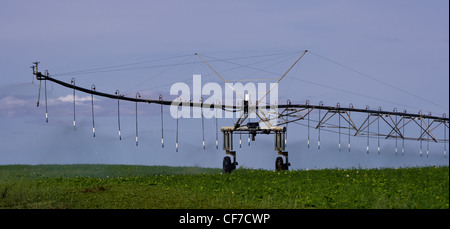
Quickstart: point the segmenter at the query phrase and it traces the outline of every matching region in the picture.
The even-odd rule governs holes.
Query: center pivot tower
[[[223,160],[223,172],[228,173],[232,172],[237,167],[238,163],[236,159],[236,151],[233,150],[233,133],[240,133],[238,134],[246,133],[252,135],[252,141],[254,141],[257,134],[274,134],[274,149],[280,156],[276,158],[275,164],[275,168],[277,171],[284,170],[288,170],[290,164],[288,161],[288,153],[285,149],[285,145],[286,127],[273,127],[265,129],[260,128],[257,122],[249,122],[246,126],[242,126],[238,128],[230,127],[222,127],[221,131],[223,135],[223,150],[225,150],[226,154],[232,156],[233,160],[231,160],[230,156],[225,156]],[[283,159],[281,156],[285,156],[285,163]]]
[[[247,124],[242,125],[243,121],[249,116],[249,112],[254,112],[257,114],[263,111],[258,111],[257,107],[249,108],[249,97],[246,93],[244,101],[243,113],[234,126],[229,126],[221,127],[221,131],[223,136],[223,149],[227,155],[223,160],[223,172],[228,173],[232,172],[237,167],[238,163],[236,159],[236,152],[233,148],[233,133],[242,134],[248,134],[249,137],[250,135],[253,142],[257,134],[274,134],[274,150],[278,153],[279,157],[276,158],[275,164],[275,168],[277,171],[284,170],[288,170],[290,164],[288,161],[288,153],[285,149],[286,127],[276,126],[270,125],[270,122],[263,122],[267,125],[264,127],[260,127],[259,122],[247,122]],[[261,114],[257,116],[260,117],[260,121],[264,121],[261,118]],[[285,157],[285,163],[284,161],[281,155]]]
[[[278,126],[278,123],[274,123],[268,117],[268,113],[267,108],[272,109],[271,105],[267,106],[260,106],[258,105],[278,84],[300,60],[309,50],[304,50],[300,56],[296,60],[281,76],[273,86],[260,98],[250,107],[250,94],[245,94],[244,98],[240,95],[238,93],[235,88],[227,84],[235,93],[243,99],[243,105],[241,108],[241,115],[233,127],[222,127],[221,131],[223,135],[223,148],[227,155],[223,160],[223,173],[229,173],[235,169],[238,164],[236,160],[236,151],[233,150],[233,133],[246,134],[252,135],[252,141],[255,141],[256,134],[274,134],[274,148],[280,156],[276,158],[275,165],[275,169],[278,171],[283,170],[287,170],[290,165],[288,161],[288,152],[285,151],[286,128]],[[226,83],[228,82],[207,62],[196,52],[196,55],[221,79]],[[253,113],[259,118],[259,122],[252,122],[248,121],[246,125],[242,123]],[[274,109],[277,117],[278,115],[278,111],[276,107]],[[265,124],[263,127],[259,126],[260,122]],[[285,163],[281,156],[285,157]],[[233,157],[232,161],[229,155]]]

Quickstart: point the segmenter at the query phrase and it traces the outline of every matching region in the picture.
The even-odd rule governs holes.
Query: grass
[[[165,209],[169,208],[198,209],[223,208],[280,208],[359,209],[392,209],[427,209],[434,208],[449,209],[449,167],[432,167],[389,169],[335,169],[288,171],[277,172],[264,170],[238,169],[231,174],[222,174],[220,169],[213,169],[193,167],[180,167],[113,165],[9,165],[0,167],[0,208],[41,209],[86,209],[96,208],[105,209],[128,208]]]

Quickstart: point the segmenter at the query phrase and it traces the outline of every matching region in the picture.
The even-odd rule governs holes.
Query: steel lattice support
[[[450,140],[446,138],[437,138],[434,132],[440,126],[449,129],[449,119],[444,117],[438,117],[429,115],[415,114],[410,114],[403,112],[387,112],[379,110],[375,111],[368,110],[321,106],[299,105],[293,105],[294,107],[283,108],[278,117],[278,125],[283,125],[294,122],[305,120],[316,110],[326,111],[324,115],[318,119],[315,129],[322,128],[327,128],[350,129],[354,132],[353,136],[365,135],[378,136],[386,139],[393,138],[422,141],[447,142]],[[412,135],[406,136],[401,130],[407,127],[411,129],[411,126],[421,129],[419,135]],[[378,128],[369,128],[381,121],[384,125],[383,132],[367,132],[368,128],[373,130]],[[366,113],[366,117],[360,123],[356,123],[354,115]],[[339,124],[332,122],[333,118],[341,117],[342,122]],[[351,116],[349,112],[353,112]]]

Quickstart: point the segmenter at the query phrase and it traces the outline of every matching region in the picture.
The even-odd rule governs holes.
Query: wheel
[[[231,161],[230,157],[226,156],[225,158],[224,156],[223,163],[223,173],[231,173],[233,169],[233,167],[234,167],[232,162]]]
[[[276,171],[280,171],[284,169],[284,165],[282,157],[277,157],[275,163],[275,169]]]

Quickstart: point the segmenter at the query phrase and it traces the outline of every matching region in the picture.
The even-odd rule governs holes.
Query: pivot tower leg
[[[275,165],[275,169],[276,171],[287,170],[289,169],[290,164],[288,161],[288,152],[285,151],[285,137],[286,129],[284,128],[280,131],[275,131],[275,149],[278,153],[278,155],[281,155],[285,157],[286,159],[286,163],[283,162],[283,158],[279,156],[279,157],[276,158]]]
[[[223,160],[223,173],[230,173],[234,170],[235,170],[238,164],[236,160],[236,151],[233,151],[233,132],[231,131],[226,130],[222,130],[223,136],[223,150],[225,150],[225,152],[233,157],[233,162],[232,162],[230,157],[229,156],[225,156]]]

